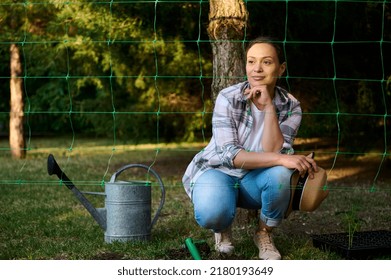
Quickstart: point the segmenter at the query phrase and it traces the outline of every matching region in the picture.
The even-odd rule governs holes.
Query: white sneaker
[[[265,260],[279,260],[281,259],[281,255],[278,250],[275,246],[273,241],[271,232],[270,232],[265,229],[260,229],[262,230],[257,231],[254,236],[254,242],[257,247],[258,247],[259,251],[259,258]]]
[[[230,227],[224,231],[219,233],[215,233],[215,250],[223,254],[227,254],[228,255],[233,253],[234,247],[232,244],[232,234],[231,227]]]

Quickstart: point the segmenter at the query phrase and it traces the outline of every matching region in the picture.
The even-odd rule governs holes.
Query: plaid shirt
[[[191,197],[192,188],[193,184],[201,174],[210,169],[218,169],[227,174],[241,178],[246,174],[249,170],[235,168],[233,160],[240,150],[248,150],[244,145],[250,134],[253,128],[253,120],[250,101],[245,98],[244,91],[250,86],[247,81],[229,87],[222,90],[217,97],[212,119],[212,129],[213,135],[208,145],[194,157],[186,170],[182,180],[186,192]],[[279,121],[280,128],[284,138],[284,143],[280,153],[293,153],[292,145],[301,122],[302,113],[299,101],[286,91],[280,87],[276,87],[273,102],[275,106]]]

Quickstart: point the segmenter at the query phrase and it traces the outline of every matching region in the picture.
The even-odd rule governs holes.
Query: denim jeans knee
[[[237,180],[226,174],[218,170],[211,169],[205,172],[198,178],[193,187],[192,198],[194,209],[194,215],[196,220],[199,225],[205,228],[211,229],[216,232],[223,231],[231,225],[234,219],[236,212],[237,196],[238,198]]]

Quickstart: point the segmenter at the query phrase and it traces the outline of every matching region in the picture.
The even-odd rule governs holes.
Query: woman
[[[234,219],[237,207],[249,209],[260,209],[260,224],[254,236],[255,245],[259,248],[259,259],[281,259],[281,256],[272,239],[272,229],[281,223],[290,200],[290,176],[296,168],[302,176],[308,171],[310,178],[318,170],[314,159],[300,155],[293,155],[292,145],[301,122],[301,112],[300,103],[283,88],[276,86],[276,82],[286,69],[283,53],[279,47],[269,39],[261,37],[251,41],[246,50],[246,69],[247,81],[229,87],[221,91],[216,100],[212,121],[213,135],[207,147],[196,155],[188,167],[183,177],[184,188],[193,201],[195,218],[198,224],[215,232],[216,250],[229,255],[233,250],[230,227]]]

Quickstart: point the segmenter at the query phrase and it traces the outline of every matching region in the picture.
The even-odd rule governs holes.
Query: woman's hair
[[[281,47],[273,38],[264,36],[260,36],[250,41],[247,46],[245,50],[245,57],[247,60],[247,55],[250,48],[256,44],[261,43],[266,43],[272,46],[273,46],[276,51],[280,65],[281,64],[285,62],[285,58],[284,53]]]

